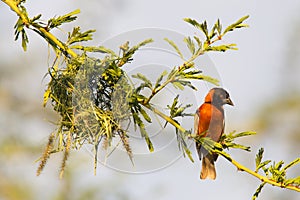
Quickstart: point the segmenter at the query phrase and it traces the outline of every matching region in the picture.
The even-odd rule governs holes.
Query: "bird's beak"
[[[233,106],[234,106],[233,102],[232,101],[230,98],[228,98],[224,101],[226,101],[226,104]]]

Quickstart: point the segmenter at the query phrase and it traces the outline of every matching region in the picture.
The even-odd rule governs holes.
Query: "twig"
[[[231,156],[223,151],[215,150],[214,149],[215,152],[222,156],[231,163],[239,169],[237,170],[243,171],[257,178],[263,182],[266,183],[270,184],[270,185],[295,191],[300,192],[300,188],[292,185],[284,185],[283,183],[277,182],[268,178],[268,177],[261,175],[250,169],[241,164],[235,160],[231,158]],[[143,105],[161,117],[169,123],[171,124],[183,133],[189,133],[186,130],[171,118],[163,113],[157,109],[148,104],[147,105]],[[191,138],[195,138],[191,133],[190,135],[186,135],[189,136]]]
[[[48,42],[50,41],[57,45],[61,51],[65,53],[65,52],[72,57],[77,57],[77,54],[60,41],[52,34],[45,28],[41,26],[36,23],[31,23],[31,22],[25,14],[20,10],[16,1],[10,0],[1,0],[10,7],[22,20],[26,27],[33,30],[39,34],[40,35],[45,37],[45,38]],[[30,26],[32,27],[34,28],[30,28]]]
[[[227,154],[223,151],[217,151],[215,152],[222,156],[227,160],[237,167],[239,169],[237,170],[248,172],[246,173],[250,174],[255,177],[262,181],[262,182],[267,183],[273,186],[278,186],[276,187],[284,188],[292,190],[299,192],[300,192],[300,188],[299,188],[295,186],[289,185],[285,185],[283,184],[270,179],[268,177],[261,175],[250,169],[244,166],[235,160],[230,157],[231,156]]]

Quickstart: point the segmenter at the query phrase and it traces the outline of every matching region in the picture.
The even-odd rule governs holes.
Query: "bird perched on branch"
[[[220,138],[223,133],[224,129],[224,110],[223,105],[228,104],[233,106],[233,102],[231,100],[228,92],[222,88],[212,88],[208,93],[205,98],[204,102],[197,110],[195,116],[194,130],[196,135],[203,137],[208,137],[215,141],[215,142],[219,142]],[[204,179],[208,178],[214,180],[216,177],[216,172],[214,162],[218,159],[218,154],[210,153],[205,149],[196,141],[196,147],[200,161],[202,158],[202,168],[200,176],[200,179]]]

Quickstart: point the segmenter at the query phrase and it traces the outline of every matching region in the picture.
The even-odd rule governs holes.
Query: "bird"
[[[230,98],[229,93],[225,89],[217,87],[218,88],[212,88],[205,97],[204,102],[196,111],[194,118],[194,131],[195,135],[202,137],[207,137],[211,138],[214,142],[219,142],[224,130],[225,123],[224,118],[224,110],[223,105],[227,104],[233,106],[235,106]],[[207,179],[216,180],[216,173],[215,164],[214,164],[218,157],[218,154],[209,152],[202,147],[200,143],[196,141],[196,147],[198,155],[200,161],[202,158],[202,167],[200,175],[200,179]]]

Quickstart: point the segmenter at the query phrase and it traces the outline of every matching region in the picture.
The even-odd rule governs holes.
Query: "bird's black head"
[[[212,103],[212,104],[217,106],[221,106],[225,104],[231,105],[232,106],[234,105],[230,97],[228,92],[222,88],[215,88],[211,89],[205,98],[205,102],[208,103]]]

